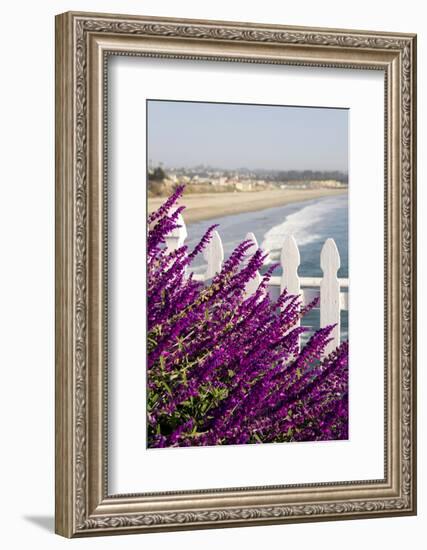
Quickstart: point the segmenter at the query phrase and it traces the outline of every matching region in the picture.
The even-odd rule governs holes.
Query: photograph
[[[273,105],[146,99],[147,170],[147,449],[159,448],[347,440],[349,436],[349,306],[348,218],[349,202],[349,109],[311,106]]]

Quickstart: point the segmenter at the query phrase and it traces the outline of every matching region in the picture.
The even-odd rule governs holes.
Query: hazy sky
[[[291,170],[348,170],[348,110],[338,109],[249,105],[183,102],[148,100],[148,157],[155,165],[162,161],[166,166],[189,167],[201,164],[224,168],[237,168],[241,167]]]

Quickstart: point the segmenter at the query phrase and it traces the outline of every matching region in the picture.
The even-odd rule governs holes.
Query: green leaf
[[[167,384],[163,379],[162,384],[166,389],[171,396],[172,394],[172,392],[168,384]]]
[[[256,440],[260,443],[264,443],[263,442],[259,436],[255,431],[253,434],[253,435]]]

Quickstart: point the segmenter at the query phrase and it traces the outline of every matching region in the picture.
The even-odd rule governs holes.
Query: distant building
[[[332,179],[328,180],[314,180],[310,181],[310,183],[312,187],[321,188],[343,188],[347,187],[347,184],[343,182],[337,180],[333,180]]]
[[[251,191],[252,189],[252,183],[250,182],[240,181],[239,183],[239,181],[235,183],[235,189],[239,191]]]
[[[280,184],[280,189],[343,189],[347,188],[347,183],[336,180],[330,179],[328,180],[289,180],[284,182]]]

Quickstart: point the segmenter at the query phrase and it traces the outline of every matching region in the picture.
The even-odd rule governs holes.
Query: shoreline
[[[348,193],[348,189],[326,189],[292,190],[286,189],[269,191],[228,193],[212,193],[184,195],[179,204],[185,204],[186,208],[183,213],[183,217],[186,224],[237,214],[254,211],[301,202]],[[148,198],[148,213],[157,209],[165,202],[166,197]]]

